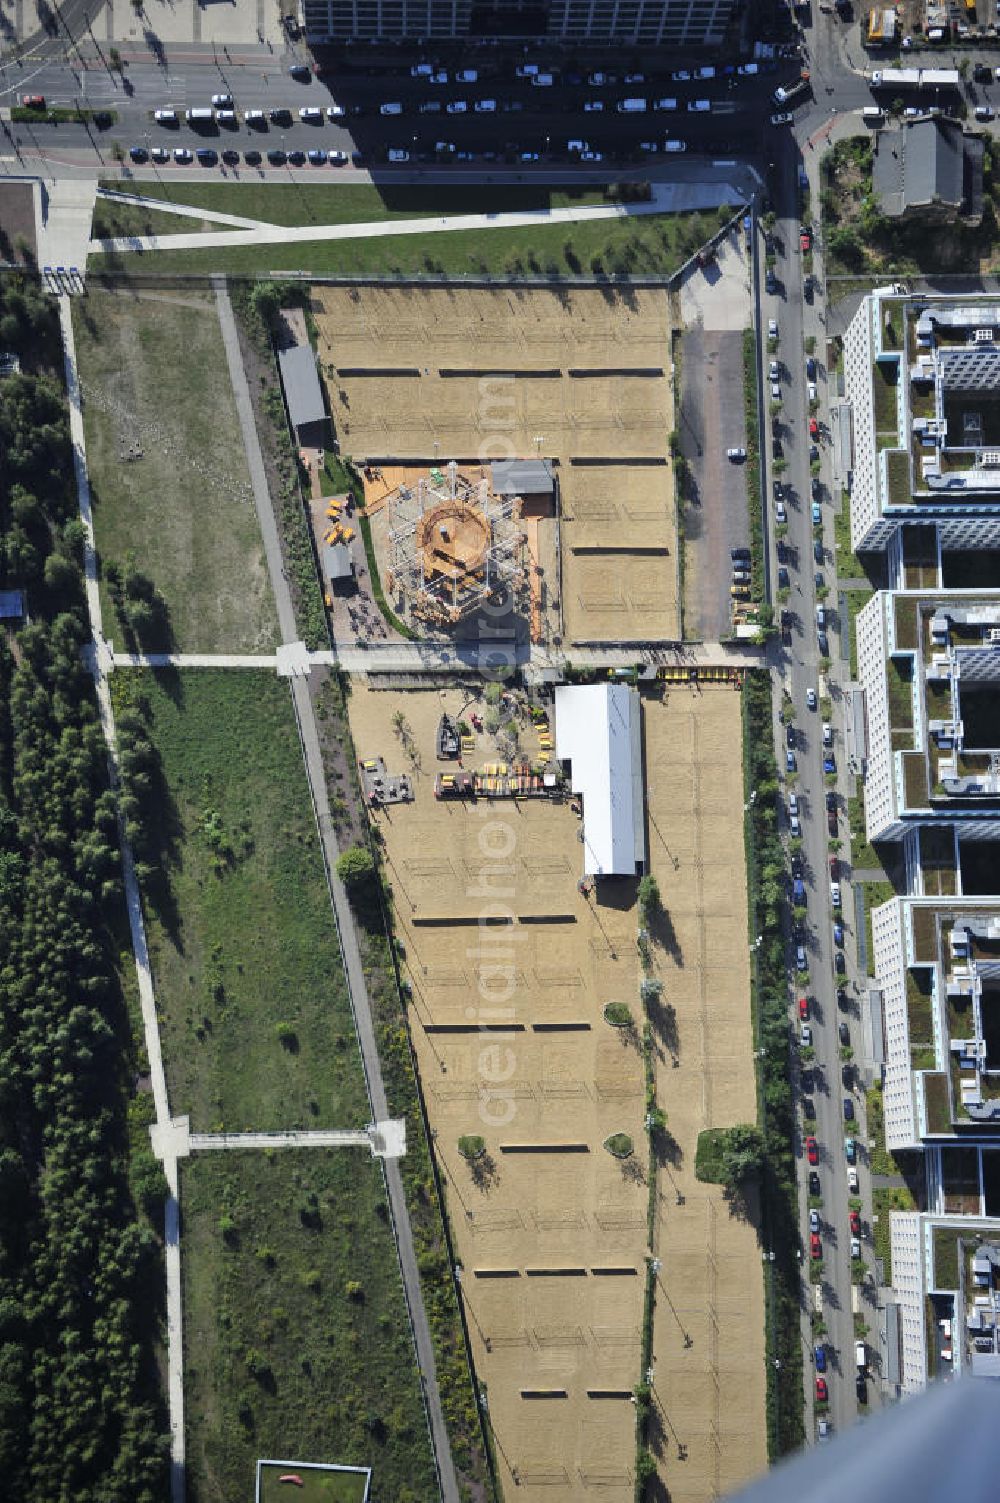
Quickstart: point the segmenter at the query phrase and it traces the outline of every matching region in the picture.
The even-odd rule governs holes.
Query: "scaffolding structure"
[[[454,625],[486,603],[496,603],[510,593],[516,593],[526,585],[525,554],[527,538],[520,526],[521,497],[494,495],[484,468],[472,478],[451,461],[443,470],[435,466],[414,485],[402,484],[386,498],[391,579],[407,598],[413,616],[438,625]]]

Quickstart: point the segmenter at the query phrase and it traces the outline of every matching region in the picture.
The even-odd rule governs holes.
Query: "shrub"
[[[609,1002],[604,1009],[604,1018],[611,1025],[618,1028],[624,1028],[632,1026],[634,1022],[632,1014],[627,1005],[621,1002]]]
[[[375,865],[373,856],[367,848],[360,846],[353,846],[344,851],[338,859],[336,868],[338,877],[352,898],[369,890],[375,877]]]
[[[465,1159],[471,1161],[481,1157],[485,1152],[485,1141],[483,1137],[478,1135],[465,1135],[458,1138],[458,1150]]]
[[[630,1136],[624,1133],[616,1133],[609,1136],[605,1141],[603,1147],[613,1156],[620,1159],[628,1158],[633,1153],[633,1142]]]

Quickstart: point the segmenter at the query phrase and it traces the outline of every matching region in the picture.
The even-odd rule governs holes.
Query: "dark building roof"
[[[23,592],[19,590],[0,590],[0,619],[21,619],[24,615],[24,601]]]
[[[325,422],[326,413],[314,354],[310,345],[306,344],[279,350],[278,359],[287,404],[293,427],[297,430],[310,424]]]
[[[969,215],[981,213],[982,140],[964,133],[960,122],[944,116],[929,116],[903,124],[901,129],[884,130],[879,133],[873,163],[873,189],[883,211],[889,217],[900,217],[907,213],[938,207]]]
[[[323,552],[324,567],[329,580],[334,581],[351,577],[353,573],[353,565],[350,550],[346,544],[340,543],[325,546]]]
[[[494,494],[528,496],[545,495],[549,496],[553,493],[554,483],[551,469],[548,463],[539,459],[495,461],[491,464],[492,490]]]

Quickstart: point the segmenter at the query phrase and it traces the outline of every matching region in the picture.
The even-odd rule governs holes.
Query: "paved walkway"
[[[90,496],[70,297],[61,297],[59,301],[72,440],[81,519],[85,530],[85,578],[94,644],[87,655],[94,681],[102,730],[106,741],[111,788],[117,793],[119,781],[115,727],[105,664],[100,603],[97,585]],[[171,1503],[184,1503],[184,1424],[182,1308],[180,1272],[178,1178],[177,1157],[165,1152],[163,1166],[169,1190],[165,1211],[165,1263],[167,1287],[167,1346],[169,1419],[171,1434]],[[140,895],[131,847],[119,814],[119,840],[128,917],[135,960],[145,1042],[158,1130],[166,1128],[170,1120],[165,1078]]]
[[[377,1122],[388,1118],[387,1100],[357,935],[346,893],[335,872],[339,851],[330,810],[318,731],[307,681],[298,675],[289,681],[346,975],[373,1115]],[[386,1159],[384,1172],[419,1371],[421,1376],[443,1503],[459,1503],[459,1492],[437,1382],[435,1356],[423,1300],[413,1240],[398,1160]],[[221,327],[276,606],[283,644],[295,643],[296,627],[289,588],[283,566],[274,512],[267,484],[235,322],[224,278],[214,278]]]
[[[168,235],[133,236],[91,240],[90,253],[117,253],[135,251],[206,249],[250,245],[297,244],[303,241],[328,241],[408,235],[421,235],[465,230],[504,229],[618,219],[714,207],[723,201],[737,203],[737,193],[727,184],[657,184],[653,188],[653,196],[649,202],[617,205],[584,205],[540,210],[427,217],[412,219],[321,225],[263,225],[255,229]],[[159,207],[159,201],[149,200],[149,207]]]
[[[277,669],[279,660],[276,654],[259,655],[208,654],[132,653],[113,652],[113,668],[183,669],[195,668]]]
[[[36,237],[38,266],[74,266],[82,270],[86,265],[96,194],[96,181],[60,177],[56,179],[45,179],[36,200]]]

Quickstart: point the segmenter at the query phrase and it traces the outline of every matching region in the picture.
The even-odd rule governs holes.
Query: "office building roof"
[[[315,358],[310,345],[296,345],[278,351],[279,366],[287,405],[293,427],[297,429],[309,424],[322,422],[327,418]]]
[[[583,797],[584,845],[584,868],[586,875],[633,875],[645,856],[644,810],[641,740],[641,709],[637,690],[625,684],[558,686],[555,692],[556,752],[558,759],[571,762],[571,788]]]

